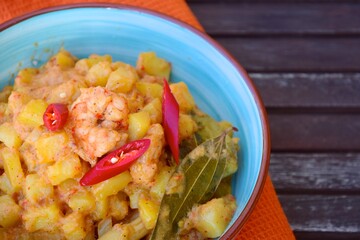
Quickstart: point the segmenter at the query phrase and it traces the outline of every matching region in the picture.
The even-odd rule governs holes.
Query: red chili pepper
[[[43,120],[45,125],[47,129],[51,131],[55,131],[61,129],[65,124],[68,117],[69,112],[67,107],[65,104],[57,103],[53,103],[55,104],[50,104],[47,108],[43,116]]]
[[[150,144],[150,139],[143,139],[130,142],[108,154],[104,157],[92,168],[84,175],[80,181],[81,186],[86,186],[93,185],[108,179],[115,176],[128,169],[136,159],[137,159],[149,148]]]
[[[179,106],[174,96],[171,91],[168,83],[166,79],[164,79],[164,87],[163,96],[162,109],[163,125],[166,139],[170,147],[173,156],[177,164],[179,164]]]

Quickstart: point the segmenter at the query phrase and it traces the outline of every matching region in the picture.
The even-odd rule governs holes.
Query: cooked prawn
[[[128,136],[127,132],[128,124],[128,116],[129,112],[128,107],[127,100],[123,97],[101,87],[92,87],[94,88],[81,89],[81,95],[75,100],[70,109],[69,120],[69,126],[72,132],[76,146],[75,150],[81,157],[92,165],[96,164],[96,159],[108,152],[118,145],[123,145],[126,141]]]
[[[159,160],[164,148],[165,143],[164,130],[160,124],[154,124],[150,126],[150,127],[147,133],[144,138],[147,138],[151,140],[151,144],[149,148],[130,168],[130,173],[135,183],[142,184],[146,185],[151,183],[154,179],[156,172],[157,174]]]

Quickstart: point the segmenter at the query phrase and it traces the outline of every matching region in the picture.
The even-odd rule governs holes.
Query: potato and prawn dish
[[[205,239],[218,237],[224,232],[236,208],[236,202],[231,193],[231,176],[237,169],[238,139],[232,136],[234,127],[226,121],[218,122],[199,110],[185,82],[169,83],[171,64],[152,52],[140,53],[135,67],[112,59],[109,55],[100,56],[94,54],[84,59],[78,59],[62,49],[40,68],[24,68],[15,76],[14,86],[5,86],[0,95],[0,239],[99,239],[103,240],[120,239]]]

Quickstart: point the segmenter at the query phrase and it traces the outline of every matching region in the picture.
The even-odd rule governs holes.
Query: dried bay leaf
[[[157,223],[150,239],[155,240],[165,239],[169,240],[177,238],[178,222],[185,217],[194,205],[207,202],[212,197],[223,177],[227,167],[229,158],[233,153],[233,149],[229,146],[225,132],[219,136],[206,141],[198,146],[183,159],[170,179],[166,192],[162,200]]]

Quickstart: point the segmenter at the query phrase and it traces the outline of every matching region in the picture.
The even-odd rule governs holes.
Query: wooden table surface
[[[228,50],[247,70],[260,92],[266,106],[270,123],[272,146],[270,173],[285,212],[293,229],[297,239],[360,239],[360,1],[332,0],[188,0],[189,5],[207,32]]]

